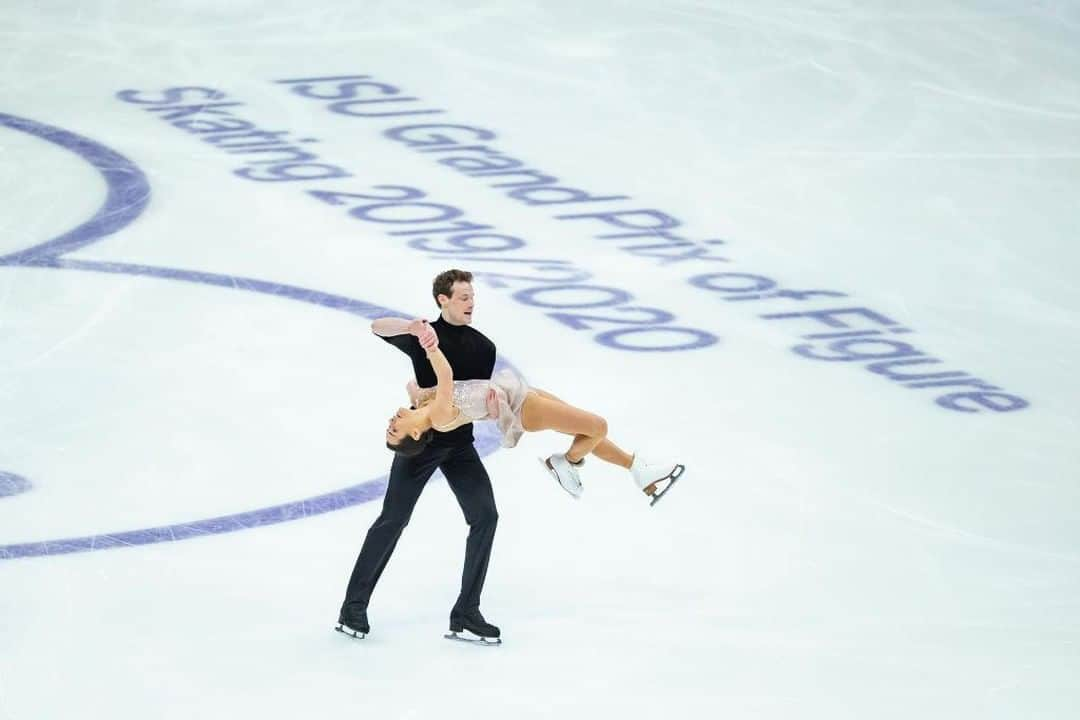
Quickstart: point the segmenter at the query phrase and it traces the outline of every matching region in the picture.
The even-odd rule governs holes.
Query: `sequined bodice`
[[[496,390],[495,402],[500,406],[496,422],[502,437],[503,447],[513,447],[524,431],[520,416],[529,388],[525,381],[510,370],[505,368],[496,372],[490,380],[479,379],[455,381],[452,394],[452,402],[458,411],[453,420],[441,426],[433,425],[434,429],[440,432],[448,432],[468,423],[489,419],[487,400],[490,389]],[[416,407],[427,404],[435,396],[435,387],[419,390],[416,399]]]
[[[452,429],[471,422],[487,419],[488,415],[486,404],[487,391],[492,387],[491,380],[474,380],[454,381],[452,396],[452,404],[457,408],[458,414],[449,422],[444,425],[433,427],[440,432],[446,432]],[[421,405],[426,404],[435,397],[435,388],[420,389],[419,400]]]
[[[469,421],[475,421],[485,419],[489,416],[486,405],[486,396],[492,384],[487,380],[454,381],[453,403]]]

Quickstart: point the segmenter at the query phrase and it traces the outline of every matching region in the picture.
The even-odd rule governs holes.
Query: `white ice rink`
[[[0,720],[192,718],[473,718],[1068,719],[1080,717],[1080,245],[1080,4],[1073,2],[692,2],[448,2],[4,0],[0,4]],[[606,417],[615,442],[648,455],[681,459],[687,475],[652,509],[621,470],[591,460],[576,503],[540,471],[535,458],[565,448],[560,435],[530,435],[513,451],[496,448],[489,427],[476,430],[501,513],[482,609],[504,632],[502,648],[477,648],[441,639],[458,588],[467,526],[443,479],[432,478],[372,600],[370,638],[355,642],[331,631],[353,562],[378,508],[391,458],[380,437],[412,371],[405,356],[369,334],[369,320],[386,313],[435,317],[430,278],[451,266],[477,272],[475,325],[529,381]]]

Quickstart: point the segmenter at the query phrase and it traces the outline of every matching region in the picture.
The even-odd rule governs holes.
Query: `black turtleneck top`
[[[490,379],[494,368],[496,357],[496,346],[484,335],[470,326],[449,324],[441,316],[430,323],[439,338],[439,345],[453,370],[454,380]],[[437,384],[437,378],[424,350],[415,336],[406,333],[382,338],[404,352],[411,358],[417,383],[422,388],[431,388]],[[439,445],[469,443],[474,442],[471,422],[448,433],[436,433],[432,443]]]

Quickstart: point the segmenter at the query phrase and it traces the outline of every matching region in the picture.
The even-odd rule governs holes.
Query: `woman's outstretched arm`
[[[443,425],[453,420],[457,414],[457,410],[453,404],[453,387],[454,381],[452,368],[437,344],[427,349],[427,357],[432,366],[437,378],[436,393],[431,405],[430,416],[433,425]]]

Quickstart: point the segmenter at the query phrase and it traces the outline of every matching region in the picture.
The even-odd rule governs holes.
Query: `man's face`
[[[438,299],[441,307],[443,316],[447,322],[453,325],[467,325],[471,323],[475,299],[472,286],[470,282],[457,281],[452,284],[452,295],[448,298],[445,294],[440,294]]]

